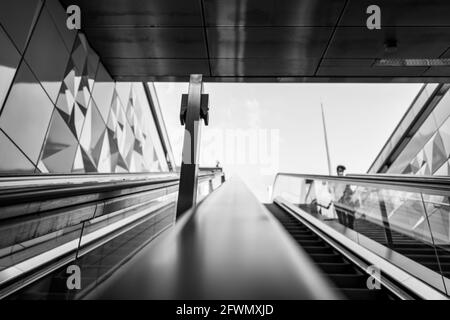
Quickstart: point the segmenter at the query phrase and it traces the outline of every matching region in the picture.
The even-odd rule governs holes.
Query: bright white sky
[[[227,176],[239,175],[261,201],[268,202],[268,188],[273,182],[274,175],[277,171],[301,173],[328,174],[328,170],[320,106],[321,100],[324,106],[331,161],[333,171],[338,164],[346,165],[348,173],[365,173],[388,139],[420,88],[422,84],[303,84],[213,83],[205,83],[205,93],[209,93],[210,105],[210,126],[202,128],[202,137],[200,166],[213,166],[218,159]],[[179,113],[181,101],[181,94],[188,92],[188,83],[155,83],[159,100],[176,161],[181,161],[181,153],[184,129],[179,122]],[[232,134],[246,134],[248,139],[241,139],[245,144],[233,143]]]

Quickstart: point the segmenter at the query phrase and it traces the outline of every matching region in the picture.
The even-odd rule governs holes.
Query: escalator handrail
[[[276,174],[273,186],[275,187],[278,179],[283,176],[315,180],[337,181],[340,182],[354,184],[365,184],[376,185],[386,187],[393,189],[398,189],[421,192],[428,191],[441,191],[450,192],[450,177],[420,176],[396,175],[378,174],[374,175],[362,174],[354,174],[343,176],[333,176],[309,174],[287,173],[281,172]]]
[[[87,194],[98,193],[111,192],[128,188],[135,188],[155,185],[159,185],[162,187],[177,186],[179,181],[179,175],[175,173],[147,173],[141,174],[127,173],[127,174],[59,175],[31,176],[23,177],[18,177],[17,182],[12,178],[0,178],[0,188],[2,192],[0,195],[0,207],[20,203],[25,203],[33,201],[44,201],[69,196],[75,196]],[[217,176],[223,176],[222,171],[216,171],[208,170],[199,172],[199,180],[211,179]]]

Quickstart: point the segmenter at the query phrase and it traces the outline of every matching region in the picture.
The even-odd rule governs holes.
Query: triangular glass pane
[[[37,166],[38,171],[39,169],[39,173],[50,173],[48,169],[42,161],[39,161],[38,165]]]
[[[425,146],[423,150],[424,150],[424,160],[425,160],[427,164],[431,166],[433,162],[433,145],[434,135],[430,140]]]
[[[78,36],[75,41],[74,47],[71,56],[78,70],[81,71],[83,70],[85,65],[87,56],[86,51],[83,45]]]
[[[92,159],[89,155],[84,149],[85,148],[81,148],[81,151],[83,159],[84,164],[85,172],[97,172],[97,169]]]
[[[83,158],[80,145],[79,147],[78,145],[77,150],[75,156],[73,165],[72,170],[73,173],[83,173],[85,172]]]
[[[443,143],[442,139],[439,133],[439,131],[435,136],[433,140],[433,153],[432,170],[433,172],[437,170],[447,159],[447,157]]]
[[[411,164],[408,164],[404,170],[403,170],[402,174],[408,175],[406,174],[412,174],[413,172]]]
[[[68,89],[69,89],[73,96],[75,96],[76,92],[78,91],[78,87],[80,82],[80,77],[71,59],[69,59],[68,64],[66,68],[65,75],[63,81],[63,82]]]
[[[63,82],[60,93],[57,100],[56,105],[60,112],[66,114],[62,116],[66,121],[67,122],[69,118],[73,108],[75,101],[75,100],[72,94]]]
[[[114,132],[115,131],[118,124],[117,122],[118,122],[116,117],[114,113],[114,112],[111,111],[109,115],[107,125],[108,129]]]
[[[129,82],[116,82],[116,86],[115,89],[119,98],[122,103],[122,104],[126,105],[128,102],[130,97],[131,83]]]
[[[82,146],[87,150],[96,145],[98,141],[101,137],[106,127],[95,104],[96,103],[91,99],[88,110],[81,140]]]
[[[117,159],[117,166],[121,168],[126,172],[129,172],[128,167],[121,154],[119,152]],[[122,172],[124,171],[119,171]]]
[[[134,142],[134,151],[141,155],[143,154],[142,144],[139,140],[135,139]]]
[[[445,152],[447,158],[450,157],[450,116],[444,123],[439,130],[439,132],[442,138]]]
[[[76,101],[83,107],[84,107],[86,110],[91,97],[91,95],[88,87],[88,83],[86,77],[82,76],[80,84],[79,89],[77,93]]]
[[[41,159],[46,165],[45,159],[70,147],[77,144],[77,140],[76,139],[69,128],[66,123],[58,112],[54,112],[51,119],[50,124],[49,130],[46,141],[45,140],[43,154]],[[47,167],[51,172],[53,168],[52,168],[47,165]],[[70,161],[70,166],[73,159],[73,157]]]
[[[102,146],[97,168],[98,172],[102,172],[106,173],[111,172],[111,154],[110,150],[108,134],[106,132],[104,135]]]
[[[449,176],[450,174],[449,162],[447,160],[439,169],[434,172],[434,175],[437,176]]]
[[[35,167],[17,147],[0,131],[0,172],[8,172],[17,173],[21,172],[25,173],[34,173]]]
[[[51,173],[66,173],[71,172],[72,166],[77,148],[77,145],[73,145],[66,148],[42,160],[42,161]]]
[[[86,112],[87,111],[83,109],[85,108],[82,108],[76,103],[71,116],[70,123],[70,127],[77,138],[78,139],[80,139],[83,126],[85,118],[85,116],[84,112]]]
[[[106,134],[106,129],[105,129],[100,138],[95,145],[91,148],[90,153],[90,154],[96,165],[97,169],[99,164],[101,154],[103,147],[104,137]]]

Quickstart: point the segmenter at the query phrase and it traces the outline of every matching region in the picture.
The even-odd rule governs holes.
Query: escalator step
[[[343,257],[337,254],[332,253],[330,254],[311,254],[312,259],[316,262],[319,263],[343,263]]]
[[[297,241],[301,241],[310,240],[320,241],[317,236],[313,235],[304,235],[292,234],[292,235]]]
[[[324,254],[333,252],[333,249],[327,246],[321,246],[323,247],[315,246],[302,246],[303,249],[310,254]]]
[[[348,260],[314,232],[299,221],[290,217],[290,215],[274,204],[270,204],[266,206],[280,222],[298,244],[303,249],[307,252],[325,276],[329,278],[331,282],[335,284],[337,291],[342,293],[346,297],[350,299],[364,300],[383,299],[389,299],[390,297],[385,290],[369,290],[367,287],[367,276]],[[382,238],[378,232],[372,235],[378,239],[385,241],[384,234]],[[400,240],[405,240],[400,238],[394,238]]]
[[[413,260],[417,261],[421,263],[426,263],[430,262],[433,263],[437,263],[437,258],[436,256],[431,254],[427,255],[419,254],[409,254],[408,257],[409,258]],[[450,262],[450,257],[440,257],[440,262]]]
[[[360,288],[367,289],[366,284],[367,280],[367,276],[360,274],[349,275],[347,274],[330,274],[329,276],[332,282],[341,288]]]
[[[302,231],[294,230],[295,229],[291,230],[288,232],[292,235],[315,235],[310,231]]]
[[[318,263],[317,265],[325,272],[329,274],[331,273],[334,274],[356,274],[356,271],[351,264],[347,263]]]
[[[321,246],[325,243],[323,241],[317,238],[318,239],[312,240],[301,240],[301,244],[304,245],[314,245]]]
[[[414,248],[410,247],[412,248],[408,248],[394,249],[394,250],[405,255],[435,255],[435,251],[434,248],[422,249],[418,248]]]

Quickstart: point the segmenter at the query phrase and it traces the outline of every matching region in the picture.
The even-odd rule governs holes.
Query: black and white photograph
[[[141,300],[150,318],[203,319],[259,318],[282,319],[298,316],[305,301],[320,300],[314,309],[345,310],[365,301],[376,307],[408,300],[450,300],[450,0],[0,0],[0,305],[13,303],[16,309],[31,300],[62,301],[71,309],[74,300],[111,301],[119,309],[124,300]]]

